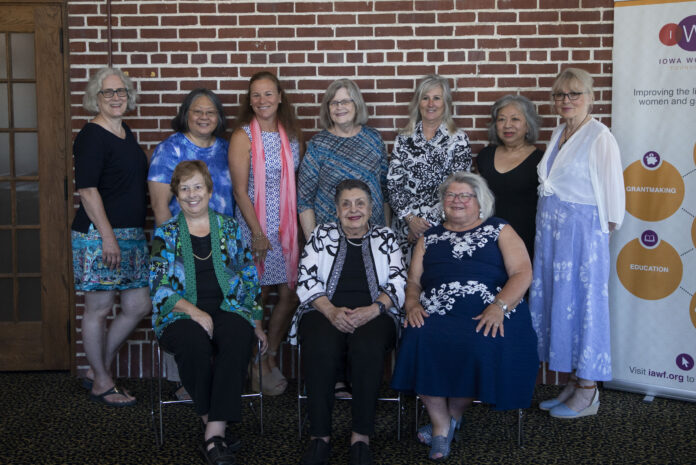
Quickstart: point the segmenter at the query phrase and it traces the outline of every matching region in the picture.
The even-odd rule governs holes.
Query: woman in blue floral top
[[[152,323],[161,347],[174,355],[184,386],[193,399],[196,411],[206,425],[203,451],[209,463],[234,463],[233,451],[240,446],[237,438],[226,444],[224,437],[227,423],[241,421],[241,396],[254,341],[259,338],[264,352],[268,342],[261,326],[262,310],[255,300],[261,292],[257,274],[249,249],[244,249],[236,220],[208,209],[213,187],[212,179],[204,162],[198,160],[179,163],[172,176],[171,189],[181,207],[181,212],[157,228],[153,241],[150,268],[150,286],[153,309]]]

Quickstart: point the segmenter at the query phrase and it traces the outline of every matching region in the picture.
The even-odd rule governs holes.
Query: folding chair
[[[301,364],[301,344],[297,344],[297,377],[298,393],[297,397],[298,407],[298,433],[300,440],[304,426],[309,414],[302,412],[302,401],[307,399],[305,386],[303,386]],[[402,404],[401,393],[397,391],[396,397],[380,397],[376,400],[386,402],[394,402],[397,406],[397,440],[401,440],[401,418],[405,408]],[[396,359],[397,349],[395,348],[391,353],[391,367],[393,372]],[[352,396],[340,398],[336,400],[352,400]]]
[[[162,379],[163,375],[162,360],[162,351],[156,339],[152,341],[151,350],[151,370],[150,395],[151,415],[156,444],[161,447],[164,441],[163,414],[163,406],[175,404],[193,404],[193,400],[163,400],[162,395]],[[263,394],[261,390],[258,392],[242,394],[241,398],[248,400],[248,406],[253,413],[257,413],[254,407],[254,399],[258,397],[259,411],[257,417],[260,433],[263,434]],[[262,380],[261,359],[259,355],[261,351],[261,342],[259,341],[257,346],[258,350],[256,358],[256,363],[258,364],[259,382],[259,386],[262,386]],[[158,404],[159,428],[159,436],[157,425],[155,421],[155,404]],[[155,395],[154,385],[155,377],[157,378],[157,391]]]

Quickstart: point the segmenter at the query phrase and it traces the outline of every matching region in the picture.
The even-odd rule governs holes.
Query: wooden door
[[[4,5],[0,3],[0,370],[25,370],[68,369],[70,362],[70,339],[69,335],[71,278],[69,256],[66,145],[66,106],[61,7],[47,4]]]

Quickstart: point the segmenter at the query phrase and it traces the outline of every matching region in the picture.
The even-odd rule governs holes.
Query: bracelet
[[[265,234],[262,232],[258,232],[260,233],[256,233],[252,234],[252,242],[254,242],[260,239],[261,239],[265,238]]]
[[[415,214],[411,213],[410,213],[404,218],[407,223],[407,224],[411,225],[410,224],[414,219],[416,216]]]
[[[503,312],[504,316],[505,317],[509,319],[510,318],[510,314],[515,312],[516,308],[509,309],[507,304],[505,302],[498,298],[496,298],[493,303],[499,306]]]

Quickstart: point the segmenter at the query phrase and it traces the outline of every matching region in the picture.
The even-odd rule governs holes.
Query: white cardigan
[[[547,169],[548,160],[566,125],[561,123],[552,134],[550,143],[537,169],[540,183],[539,188],[539,196],[557,195],[561,201],[597,206],[602,230],[605,234],[609,232],[608,222],[616,223],[616,230],[621,226],[625,212],[625,191],[619,147],[614,137],[606,126],[593,118],[572,136],[560,149],[549,173]]]

